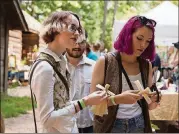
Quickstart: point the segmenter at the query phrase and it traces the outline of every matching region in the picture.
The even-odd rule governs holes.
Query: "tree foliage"
[[[114,1],[108,1],[107,12],[104,16],[104,10],[105,2],[103,1],[69,1],[65,0],[61,1],[48,0],[44,0],[23,1],[25,0],[21,1],[21,6],[23,10],[24,10],[36,19],[41,22],[43,22],[46,17],[51,13],[55,11],[66,10],[70,10],[76,13],[80,16],[82,23],[82,24],[87,31],[89,36],[88,40],[90,41],[88,42],[94,43],[100,40],[102,36],[103,32],[103,29],[105,29],[104,37],[102,41],[103,42],[104,42],[106,48],[110,49],[112,45],[112,34],[113,20],[114,18],[119,19],[126,19],[130,17],[131,16],[138,14],[142,12],[145,12],[150,9],[153,8],[162,2],[162,0],[160,1],[118,1],[117,4],[117,9],[115,14],[114,10],[116,2]],[[106,20],[105,27],[104,26],[103,28],[104,24],[103,22],[106,14]],[[174,4],[178,5],[178,1],[173,1]]]

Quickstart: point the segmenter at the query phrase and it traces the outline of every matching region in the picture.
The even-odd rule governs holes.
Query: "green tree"
[[[24,10],[36,19],[41,22],[43,22],[46,17],[51,13],[55,11],[66,10],[70,10],[76,13],[80,16],[82,24],[87,31],[89,36],[88,40],[92,43],[96,43],[95,42],[100,40],[104,42],[106,48],[110,49],[112,46],[112,29],[114,21],[115,18],[119,20],[123,19],[127,19],[132,16],[140,13],[145,12],[155,7],[162,2],[162,0],[158,1],[108,1],[108,5],[107,2],[103,1],[69,1],[65,0],[61,1],[49,0],[35,0],[31,1],[22,1],[21,4],[23,10]],[[178,6],[178,1],[172,1],[172,2]]]
[[[59,10],[70,10],[77,13],[80,17],[82,21],[82,23],[85,29],[88,31],[89,35],[89,41],[91,42],[95,42],[99,40],[100,38],[101,32],[102,34],[101,26],[103,19],[103,1],[69,1],[65,0],[61,1],[39,1],[35,0],[33,1],[22,1],[22,9],[23,9],[32,16],[36,19],[41,22],[43,22],[46,17],[52,12]]]
[[[102,29],[101,40],[104,41],[105,32],[106,28],[106,24],[107,12],[108,1],[104,1],[104,13],[102,25]]]

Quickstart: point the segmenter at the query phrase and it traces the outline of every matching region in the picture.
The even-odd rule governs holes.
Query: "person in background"
[[[95,61],[88,58],[86,56],[84,53],[86,46],[86,41],[87,39],[84,34],[79,38],[78,42],[73,48],[69,49],[67,47],[65,57],[67,60],[68,61],[67,66],[69,71],[71,75],[72,83],[72,87],[70,91],[70,98],[73,102],[74,101],[81,99],[86,96],[90,94],[90,88],[92,73],[95,63]],[[93,115],[91,111],[90,112],[90,107],[88,107],[84,109],[77,114],[77,124],[79,132],[80,133],[93,133]]]
[[[88,58],[93,60],[96,61],[98,60],[98,56],[92,51],[89,43],[87,41],[86,43],[86,50],[85,51],[86,55]]]
[[[165,65],[165,66],[170,68],[171,70],[178,64],[177,60],[178,62],[178,50],[173,46],[171,46],[168,51],[168,59],[166,64]]]
[[[96,61],[98,60],[98,56],[91,50],[91,47],[89,43],[87,42],[86,41],[86,46],[85,51],[86,55],[88,58],[93,60]],[[88,38],[88,34],[86,30],[85,32],[85,34],[86,40]]]
[[[101,44],[102,43],[98,42],[93,45],[93,49],[92,49],[95,54],[96,54],[98,58],[101,56],[100,50]]]
[[[104,44],[103,42],[100,48],[100,56],[104,56],[108,51],[108,49],[106,49]]]
[[[156,75],[155,73],[157,70],[161,71],[161,60],[158,54],[156,52],[155,57],[153,62],[152,60],[152,67],[153,75]],[[159,79],[158,81],[160,81],[161,75]],[[155,76],[155,77],[156,77],[157,76]]]
[[[156,52],[155,57],[153,62],[152,60],[152,64],[153,72],[154,72],[158,70],[161,71],[161,60],[158,54]]]
[[[175,69],[176,65],[177,67],[179,63],[179,56],[178,58],[179,54],[179,42],[173,43],[174,45],[174,56],[171,62],[171,63]]]
[[[162,65],[164,66],[162,73],[163,72],[164,79],[168,79],[168,83],[169,82],[171,81],[175,83],[177,75],[178,62],[178,58],[179,52],[176,46],[177,46],[177,43],[173,43],[174,45],[175,46],[171,46],[169,49],[167,53],[168,57],[168,61],[167,59],[168,62],[164,62]],[[169,84],[170,83],[166,84],[169,85]]]
[[[173,75],[172,77],[175,84],[178,85],[179,85],[179,66],[178,68],[179,64],[179,56],[178,58],[179,54],[179,42],[175,43],[173,43],[175,47],[177,50],[176,55],[172,63],[173,63],[174,66]],[[178,86],[177,87],[178,89]]]

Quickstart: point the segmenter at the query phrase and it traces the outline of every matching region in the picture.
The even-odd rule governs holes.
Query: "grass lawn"
[[[31,100],[29,97],[14,97],[5,95],[1,95],[1,109],[2,115],[6,118],[15,117],[21,114],[26,114],[28,110],[31,110],[32,109]]]

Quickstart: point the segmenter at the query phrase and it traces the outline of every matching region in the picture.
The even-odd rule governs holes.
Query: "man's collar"
[[[93,64],[93,60],[90,59],[85,56],[87,55],[83,55],[84,64],[94,65]]]

